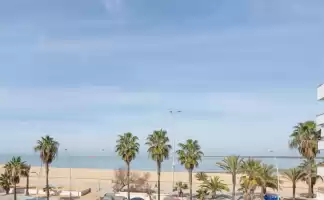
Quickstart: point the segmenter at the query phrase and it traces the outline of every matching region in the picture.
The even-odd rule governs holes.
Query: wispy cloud
[[[79,109],[93,114],[100,113],[98,109],[102,109],[109,112],[109,110],[115,112],[118,110],[124,114],[148,112],[148,113],[166,111],[170,109],[184,109],[189,116],[199,111],[203,114],[207,114],[211,112],[219,113],[223,116],[227,116],[231,117],[236,116],[248,116],[252,117],[263,116],[268,114],[273,115],[278,110],[291,110],[305,101],[305,97],[290,103],[290,99],[297,95],[296,93],[272,93],[268,94],[252,93],[218,92],[220,93],[175,93],[143,92],[125,91],[118,87],[91,87],[67,88],[22,88],[0,89],[0,110],[13,111],[54,112],[78,112]],[[90,111],[94,108],[95,112]],[[308,101],[312,98],[306,98]],[[283,90],[277,90],[282,92]]]
[[[45,134],[49,134],[59,139],[63,146],[71,146],[75,141],[75,137],[79,138],[80,145],[73,147],[74,151],[88,151],[113,145],[117,134],[128,131],[132,131],[142,139],[154,129],[165,128],[171,131],[171,137],[181,140],[191,137],[199,139],[203,147],[210,150],[214,149],[214,144],[210,143],[210,134],[229,134],[236,138],[245,133],[246,139],[234,140],[229,145],[226,137],[215,137],[220,143],[217,148],[224,148],[236,145],[244,141],[248,142],[260,140],[253,133],[261,131],[269,144],[279,144],[273,135],[288,134],[292,126],[301,119],[315,116],[317,109],[316,104],[312,104],[309,99],[297,98],[297,93],[286,93],[282,91],[277,93],[230,93],[226,92],[220,93],[163,93],[131,92],[125,91],[118,87],[95,87],[67,88],[38,88],[0,89],[0,134],[7,134],[3,139],[4,144],[9,144],[15,138],[21,138],[19,142],[21,148],[27,148],[32,145],[37,138]],[[169,113],[169,109],[180,109],[184,112],[172,118]],[[286,141],[282,141],[282,145],[286,145]],[[244,149],[246,145],[240,145]],[[276,124],[270,127],[269,124]]]
[[[26,88],[0,89],[1,106],[0,108],[34,109],[32,110],[48,109],[52,110],[59,109],[72,109],[76,107],[81,107],[95,104],[96,105],[108,104],[109,105],[126,105],[130,104],[135,105],[140,105],[153,103],[158,100],[152,94],[148,96],[146,95],[140,95],[137,93],[130,93],[124,92],[117,87],[83,87],[79,88]]]

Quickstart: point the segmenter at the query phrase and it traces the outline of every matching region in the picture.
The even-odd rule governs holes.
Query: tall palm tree
[[[152,160],[156,161],[157,166],[158,184],[158,200],[160,200],[160,181],[161,169],[161,165],[164,160],[169,158],[169,153],[172,148],[172,147],[169,143],[169,139],[166,131],[161,129],[162,130],[157,130],[148,136],[146,140],[147,140],[146,145],[148,145],[148,150],[147,150]]]
[[[130,167],[131,161],[135,159],[136,156],[139,151],[140,144],[138,142],[138,137],[129,132],[123,134],[118,136],[119,137],[117,141],[115,152],[124,160],[127,166],[127,184],[128,200],[130,200]]]
[[[199,144],[197,140],[188,139],[186,142],[187,143],[180,143],[178,144],[180,148],[181,149],[177,150],[178,158],[179,162],[188,170],[189,174],[189,184],[190,200],[192,200],[192,173],[194,168],[199,166],[199,162],[200,162],[203,155],[204,155]]]
[[[49,186],[49,167],[51,163],[55,160],[58,152],[59,144],[56,140],[48,135],[47,135],[38,140],[36,145],[34,148],[35,152],[39,152],[41,161],[45,164],[46,176],[46,188],[47,200],[49,200],[50,189]]]
[[[241,165],[241,169],[240,169],[243,174],[240,179],[241,185],[241,189],[243,185],[244,187],[248,186],[249,188],[246,189],[246,196],[252,199],[254,198],[254,192],[260,181],[261,177],[261,172],[262,168],[261,165],[261,161],[252,159],[253,158],[250,158],[246,160],[243,160]]]
[[[26,195],[29,195],[29,180],[30,170],[31,166],[26,164],[24,164],[23,167],[21,174],[22,176],[26,177]]]
[[[216,198],[216,192],[226,191],[230,191],[229,190],[228,186],[225,183],[224,184],[222,179],[221,181],[219,176],[213,176],[215,177],[210,177],[208,180],[204,181],[204,183],[200,186],[205,189],[206,189],[211,192],[212,196],[212,198]]]
[[[302,175],[302,179],[301,180],[306,182],[308,186],[310,184],[312,194],[314,194],[314,193],[313,189],[318,179],[319,180],[323,181],[323,179],[321,176],[317,175],[317,165],[314,159],[310,160],[308,159],[304,159],[302,163],[299,166],[303,173]],[[309,171],[308,173],[309,165],[311,168],[311,172],[310,170],[311,175],[309,177]],[[309,179],[310,177],[310,181]]]
[[[10,182],[14,185],[14,200],[18,199],[17,198],[16,189],[17,184],[19,184],[20,180],[21,173],[25,164],[26,163],[22,161],[21,157],[17,156],[19,157],[13,157],[7,164],[6,163],[4,167],[5,169],[5,173],[7,173],[8,174],[10,178]]]
[[[0,186],[5,190],[6,194],[9,194],[11,183],[10,179],[10,175],[6,172],[2,174],[1,173],[0,180]]]
[[[232,177],[232,199],[235,200],[236,190],[236,179],[237,175],[240,171],[241,170],[241,166],[243,159],[238,156],[229,156],[227,157],[226,157],[220,162],[215,163],[220,167],[220,168],[229,173],[231,173]]]
[[[296,186],[297,182],[302,179],[303,175],[303,171],[299,168],[292,168],[288,169],[289,170],[283,172],[283,177],[292,182],[293,194],[293,200],[295,200]]]
[[[176,182],[175,187],[174,186],[173,191],[177,191],[178,192],[178,196],[181,197],[183,197],[183,190],[188,189],[188,185],[187,184],[180,181],[181,182]]]
[[[276,190],[278,189],[278,181],[275,168],[273,165],[263,164],[261,166],[260,173],[260,177],[257,181],[259,187],[260,185],[261,189],[261,199],[263,199],[263,198],[266,193],[266,189],[269,188]]]
[[[290,136],[289,147],[292,149],[297,149],[302,156],[311,161],[315,158],[318,152],[318,140],[320,140],[321,135],[320,131],[316,130],[316,123],[313,121],[305,121],[307,122],[300,123],[295,126],[293,131],[291,135]],[[313,194],[311,186],[311,178],[312,174],[311,172],[312,168],[310,164],[308,167],[307,173],[309,177],[308,180],[308,197],[313,197]]]
[[[203,172],[199,172],[195,174],[196,179],[199,181],[206,181],[208,178],[207,174]]]

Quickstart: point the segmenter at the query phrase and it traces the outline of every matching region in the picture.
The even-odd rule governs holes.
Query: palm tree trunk
[[[235,191],[236,187],[236,174],[234,174],[236,173],[232,174],[232,185],[233,183],[232,190],[232,200],[235,200],[236,189]]]
[[[243,198],[244,200],[248,200],[248,194],[247,193],[243,193]]]
[[[49,200],[49,194],[50,196],[49,191],[49,163],[47,163],[45,164],[46,174],[46,190],[47,200]]]
[[[297,185],[293,184],[293,200],[295,200],[295,194],[296,186]]]
[[[189,190],[190,200],[192,200],[192,169],[189,169]]]
[[[262,187],[261,189],[261,193],[260,198],[263,199],[264,199],[264,195],[266,194],[266,187]]]
[[[254,199],[254,189],[252,189],[250,190],[250,194],[249,198],[252,200]]]
[[[26,195],[29,195],[29,174],[27,174],[26,179]]]
[[[16,187],[16,183],[14,183],[14,200],[17,200]]]
[[[159,161],[157,161],[157,167],[158,181],[158,200],[160,200],[160,182],[161,168],[161,162]]]
[[[130,164],[131,163],[127,162],[127,190],[128,200],[130,200]]]
[[[313,197],[312,190],[312,179],[311,181],[312,177],[312,163],[313,162],[309,161],[308,172],[308,197],[311,198]]]

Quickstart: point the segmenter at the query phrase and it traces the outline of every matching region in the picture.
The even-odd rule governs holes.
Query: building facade
[[[316,117],[316,122],[318,130],[319,129],[321,129],[321,133],[323,138],[318,142],[318,148],[320,151],[324,151],[324,116],[324,109],[320,115],[319,113]],[[322,101],[324,105],[324,84],[322,84],[318,86],[317,91],[317,99],[318,101]],[[317,171],[318,175],[323,176],[324,176],[324,165],[319,165]]]

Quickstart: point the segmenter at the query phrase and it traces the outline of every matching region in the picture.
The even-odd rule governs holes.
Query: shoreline
[[[69,157],[64,155],[58,156],[56,160],[51,164],[52,167],[61,168],[76,168],[81,169],[85,168],[92,169],[99,169],[112,170],[120,168],[125,168],[125,163],[119,157],[115,156],[97,155],[99,156],[73,156]],[[193,170],[197,172],[217,173],[221,173],[224,171],[217,166],[216,167],[216,162],[219,162],[224,158],[220,157],[204,157],[200,163],[199,167]],[[282,170],[299,166],[302,160],[298,158],[294,159],[283,158],[279,158],[275,162],[273,158],[261,158],[255,157],[256,160],[259,160],[266,164],[278,165],[279,169]],[[156,163],[150,159],[147,158],[147,156],[141,156],[132,161],[131,165],[131,169],[137,170],[152,171],[156,171]],[[31,165],[41,167],[41,162],[39,156],[35,154],[33,155],[21,155],[22,160]],[[162,172],[173,172],[172,164],[173,164],[171,159],[167,159],[162,164]],[[11,154],[3,155],[0,154],[0,163],[4,164],[8,162],[14,155]],[[180,165],[177,161],[175,164],[175,172],[181,172],[186,171],[184,167]]]

